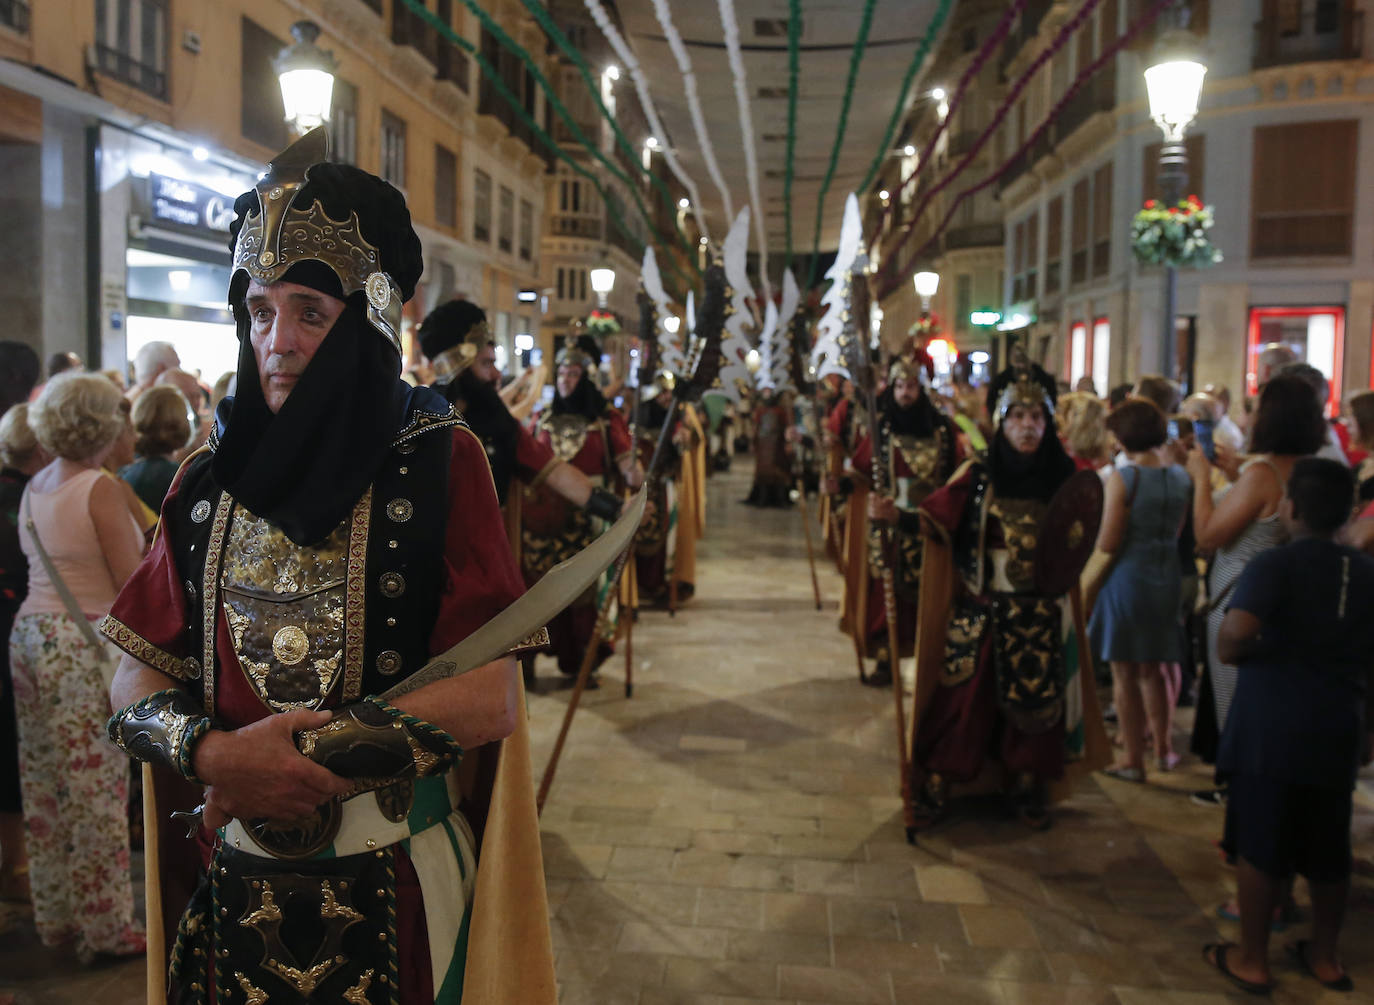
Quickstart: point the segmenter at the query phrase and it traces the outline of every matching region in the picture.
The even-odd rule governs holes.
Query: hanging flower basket
[[[922,340],[932,337],[940,332],[941,328],[940,320],[936,314],[930,312],[924,317],[919,319],[908,328],[907,335]]]
[[[585,321],[585,327],[588,333],[597,337],[603,337],[619,333],[623,329],[613,312],[598,309],[592,311]]]
[[[1154,200],[1147,200],[1132,220],[1132,246],[1137,261],[1143,264],[1162,265],[1178,268],[1207,266],[1222,261],[1222,253],[1212,242],[1209,235],[1214,219],[1212,206],[1201,203],[1197,196],[1190,195],[1175,206],[1166,208]]]

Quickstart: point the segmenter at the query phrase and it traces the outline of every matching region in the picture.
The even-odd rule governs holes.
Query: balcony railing
[[[23,0],[0,0],[0,24],[22,34],[26,34],[29,29],[29,4]]]
[[[165,70],[139,61],[128,55],[103,44],[96,44],[97,68],[104,74],[122,81],[156,98],[165,100],[167,96],[167,76]]]
[[[422,55],[432,64],[437,64],[437,34],[434,28],[420,15],[403,4],[398,3],[393,7],[392,41],[397,44],[413,48]]]
[[[1004,240],[1003,225],[999,222],[992,223],[973,224],[952,228],[944,233],[943,246],[945,251],[981,247],[994,247],[1002,245]]]
[[[1320,0],[1312,6],[1304,5],[1289,15],[1264,18],[1255,24],[1254,68],[1262,68],[1308,62],[1362,59],[1363,11],[1345,8],[1338,3]]]
[[[1004,67],[1009,64],[1027,43],[1034,38],[1038,31],[1040,24],[1053,7],[1053,0],[1030,0],[1023,9],[1017,26],[1008,34],[1003,45],[1000,65]]]
[[[947,152],[949,159],[957,159],[966,154],[973,146],[981,134],[981,130],[965,130],[950,137],[948,143]]]
[[[557,215],[552,215],[551,220],[551,232],[553,236],[582,238],[594,240],[601,240],[602,224],[599,218],[592,217]]]
[[[436,75],[439,80],[452,82],[465,94],[469,93],[470,85],[470,62],[467,54],[455,45],[441,38],[437,44],[436,59]]]

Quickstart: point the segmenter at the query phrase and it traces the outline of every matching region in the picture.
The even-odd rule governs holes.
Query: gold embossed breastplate
[[[1005,552],[1005,558],[997,553],[999,549],[990,549],[994,567],[992,589],[1002,592],[1032,592],[1034,588],[1035,555],[1040,527],[1048,509],[1047,503],[1034,499],[1008,499],[994,498],[989,507],[989,516],[997,519],[1001,526]],[[1000,582],[1002,569],[996,568],[1004,561],[1005,582]]]
[[[540,420],[540,426],[549,433],[551,449],[558,460],[570,463],[582,449],[587,439],[592,424],[583,416],[568,414],[549,414]]]
[[[933,436],[923,438],[910,435],[891,435],[891,482],[896,489],[896,500],[898,508],[907,511],[914,511],[929,494],[942,484],[940,466],[944,451],[944,431],[938,428]],[[903,476],[897,474],[896,458],[899,454],[911,474]]]
[[[345,650],[345,608],[350,520],[343,521],[322,544],[308,548],[299,547],[274,526],[239,506],[235,508],[226,543],[220,577],[221,595],[233,648],[256,695],[275,712],[320,707],[340,676]]]

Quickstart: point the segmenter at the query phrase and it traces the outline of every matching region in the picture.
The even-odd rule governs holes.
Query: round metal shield
[[[1071,476],[1057,491],[1051,501],[1039,534],[1035,556],[1035,587],[1038,592],[1049,595],[1065,594],[1076,583],[1094,548],[1101,519],[1104,493],[1101,479],[1093,471],[1080,471]]]

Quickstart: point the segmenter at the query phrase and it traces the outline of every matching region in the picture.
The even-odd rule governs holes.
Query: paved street
[[[1144,787],[1102,779],[1085,782],[1048,832],[1036,835],[993,815],[955,822],[914,848],[904,842],[895,784],[891,697],[858,686],[852,651],[834,627],[839,578],[822,568],[823,613],[814,611],[798,514],[746,508],[748,459],[732,475],[714,480],[697,598],[675,617],[645,612],[635,632],[636,696],[624,699],[620,656],[606,666],[603,689],[585,696],[542,821],[559,980],[565,1005],[744,1005],[748,1003],[1066,1003],[1070,1005],[1215,1005],[1239,999],[1198,957],[1201,943],[1238,932],[1212,915],[1234,886],[1209,841],[1219,834],[1221,813],[1191,805],[1185,795],[1207,779],[1195,766]],[[12,928],[0,937],[0,991],[17,986],[22,1005],[141,1002],[142,972],[137,962],[88,972],[36,946],[23,917],[10,914]],[[1361,988],[1374,993],[1374,806],[1366,787],[1357,809],[1359,875],[1345,945],[1350,971]],[[540,662],[540,692],[531,699],[536,766],[542,768],[568,696],[549,662]],[[1278,963],[1279,1002],[1352,1001],[1361,996],[1328,995],[1286,963]]]

